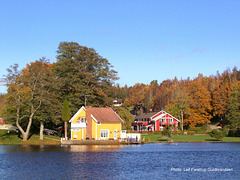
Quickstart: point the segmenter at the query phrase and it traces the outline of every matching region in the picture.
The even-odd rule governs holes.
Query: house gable
[[[83,105],[77,112],[69,121],[71,123],[76,123],[77,119],[80,117],[86,117],[86,109]]]
[[[170,114],[162,110],[163,111],[161,111],[153,116],[151,118],[152,121],[158,121],[160,119],[164,118],[168,119],[171,118],[175,121],[180,122],[179,120]]]

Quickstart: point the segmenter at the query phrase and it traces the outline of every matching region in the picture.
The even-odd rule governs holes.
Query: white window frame
[[[169,120],[169,123],[173,123],[173,119],[171,117]]]
[[[109,138],[109,129],[101,129],[100,132],[100,138],[105,139],[105,138]],[[103,135],[103,136],[102,137],[102,135]]]

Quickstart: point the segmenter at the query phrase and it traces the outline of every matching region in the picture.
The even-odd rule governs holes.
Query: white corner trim
[[[95,117],[91,114],[91,118],[97,123],[98,122]]]

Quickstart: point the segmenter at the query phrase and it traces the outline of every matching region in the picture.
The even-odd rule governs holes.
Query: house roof
[[[149,113],[144,113],[136,117],[135,119],[143,119],[150,118],[159,112],[147,112]]]
[[[87,114],[91,114],[91,116],[93,116],[96,121],[97,119],[97,122],[108,123],[106,122],[111,123],[123,123],[123,121],[111,108],[107,108],[91,107],[86,107],[86,110]]]
[[[179,122],[181,122],[179,120],[170,114],[162,110],[158,113],[157,113],[150,118],[154,121],[156,121],[162,118],[167,115],[171,117]]]

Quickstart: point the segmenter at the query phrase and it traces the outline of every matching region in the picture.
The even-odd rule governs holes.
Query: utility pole
[[[85,108],[86,106],[87,100],[87,96],[91,96],[89,95],[84,95],[85,99]]]

